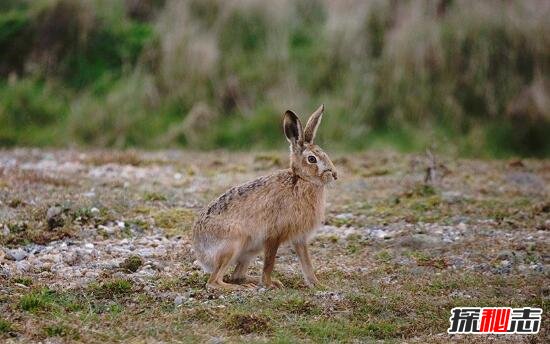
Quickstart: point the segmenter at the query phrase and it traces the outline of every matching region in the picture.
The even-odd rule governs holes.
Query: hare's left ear
[[[322,116],[324,112],[324,105],[321,105],[310,117],[306,125],[304,132],[304,141],[308,143],[313,143],[317,130],[322,118]]]
[[[303,132],[301,123],[299,119],[295,113],[288,109],[285,113],[283,123],[284,131],[285,135],[291,146],[292,150],[299,150],[303,145]]]

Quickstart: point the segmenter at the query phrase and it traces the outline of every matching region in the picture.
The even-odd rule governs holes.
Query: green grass
[[[135,272],[143,265],[143,261],[141,257],[136,255],[133,255],[127,258],[126,258],[120,266],[123,270],[124,269],[129,272]]]
[[[104,298],[114,298],[118,296],[127,296],[132,294],[132,289],[133,285],[132,281],[124,279],[113,279],[97,284],[92,284],[89,288],[91,293],[98,296]]]
[[[131,4],[96,1],[86,4],[64,1],[19,2],[0,13],[0,49],[7,55],[0,64],[0,145],[63,146],[79,145],[109,147],[158,147],[189,146],[193,148],[260,149],[283,147],[286,143],[280,129],[281,113],[291,107],[304,117],[320,103],[326,103],[327,113],[319,133],[319,142],[339,150],[393,147],[411,153],[435,146],[447,153],[478,157],[549,156],[550,144],[546,138],[550,122],[536,94],[543,94],[548,78],[542,71],[550,52],[540,32],[547,32],[549,23],[531,14],[536,5],[518,0],[495,8],[481,2],[472,7],[458,2],[448,2],[443,16],[433,3],[398,4],[398,10],[391,9],[388,4],[374,2],[358,8],[344,7],[337,12],[320,0],[302,0],[275,7],[269,4],[231,6],[220,0],[174,3],[152,0],[147,20],[132,15]],[[215,115],[198,121],[200,128],[185,123],[185,117],[198,105]],[[48,31],[50,23],[63,23],[64,30]],[[49,45],[40,45],[40,38],[48,38]],[[383,170],[373,170],[374,176],[388,173]],[[394,13],[405,13],[402,19]]]
[[[8,321],[1,318],[0,319],[0,335],[12,331],[12,324]]]
[[[22,296],[19,302],[19,306],[23,311],[33,312],[43,310],[47,310],[54,301],[54,292],[46,288],[44,288],[39,290],[31,292]]]

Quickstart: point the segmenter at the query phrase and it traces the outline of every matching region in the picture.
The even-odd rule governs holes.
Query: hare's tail
[[[197,258],[194,262],[194,264],[198,266],[206,273],[212,273],[214,269],[214,265],[210,258],[206,253],[205,255],[206,248],[202,245],[198,243],[194,243],[193,248],[196,258]]]

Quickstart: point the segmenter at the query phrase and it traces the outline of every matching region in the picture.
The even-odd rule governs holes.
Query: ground
[[[326,220],[310,244],[313,262],[324,288],[308,289],[302,279],[297,258],[289,247],[280,250],[276,263],[276,275],[286,286],[281,290],[258,289],[236,292],[206,291],[206,277],[196,266],[190,243],[191,224],[198,210],[226,188],[283,167],[288,163],[284,153],[201,153],[180,151],[136,152],[16,149],[0,151],[0,341],[101,342],[131,341],[228,342],[364,342],[384,340],[390,342],[448,342],[453,340],[483,342],[549,342],[548,321],[550,282],[550,160],[512,160],[486,161],[398,154],[391,151],[333,155],[340,177],[328,190]],[[457,306],[536,306],[544,309],[542,331],[535,336],[448,336],[450,310]],[[250,270],[259,276],[262,263],[259,257]]]

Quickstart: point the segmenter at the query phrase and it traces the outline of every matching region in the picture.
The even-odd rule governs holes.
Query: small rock
[[[452,204],[458,203],[464,200],[464,197],[460,192],[456,191],[444,191],[446,192],[442,192],[441,196],[443,201],[447,203]]]
[[[374,230],[370,230],[370,236],[380,239],[385,239],[390,238],[390,234],[387,232],[381,229],[372,229]]]
[[[401,246],[408,247],[416,249],[421,249],[439,247],[443,243],[441,239],[437,237],[424,234],[413,234],[415,235],[404,237],[400,242]]]
[[[353,218],[355,216],[351,213],[343,213],[335,216],[336,219],[345,220],[349,220]]]
[[[94,207],[93,206],[90,210],[90,212],[94,215],[96,215],[100,213],[100,210],[98,208]]]
[[[472,297],[472,296],[461,291],[453,290],[449,295],[450,297],[461,298],[468,298],[468,299]]]
[[[508,261],[513,259],[515,255],[514,256],[514,252],[506,250],[501,250],[503,251],[500,251],[497,257],[499,259],[504,261]]]
[[[15,261],[20,261],[24,259],[28,256],[28,253],[22,249],[21,248],[17,248],[15,249],[7,249],[5,250],[6,258]]]
[[[6,278],[6,279],[11,277],[13,274],[13,273],[12,269],[8,266],[3,265],[5,266],[0,266],[0,277]]]
[[[20,272],[27,272],[31,270],[32,266],[32,265],[25,261],[19,261],[17,262],[16,263],[16,269]]]
[[[540,272],[540,273],[544,272],[544,266],[542,264],[538,263],[534,263],[529,266],[530,268],[531,269],[536,272]]]
[[[94,271],[90,271],[92,270],[88,271],[84,274],[85,277],[90,278],[95,278],[99,277],[99,273]]]
[[[491,269],[493,273],[498,274],[508,274],[512,272],[512,262],[508,260],[502,260],[499,265]]]
[[[126,275],[122,272],[118,271],[120,272],[116,272],[111,276],[114,278],[126,278]]]
[[[66,264],[72,266],[76,264],[79,260],[79,255],[74,252],[69,252],[69,253],[63,256],[63,260],[65,263]]]
[[[544,190],[545,184],[543,179],[539,176],[533,173],[527,172],[515,172],[507,175],[506,181],[512,184],[516,184],[517,186],[533,188],[534,189]]]
[[[179,306],[183,304],[184,300],[184,298],[180,295],[179,295],[175,297],[174,302],[175,306]]]

